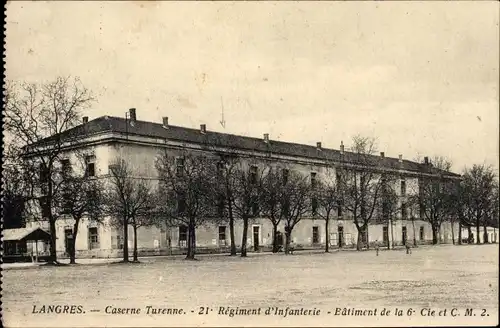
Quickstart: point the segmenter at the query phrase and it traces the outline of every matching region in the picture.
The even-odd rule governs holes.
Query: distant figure
[[[290,241],[288,249],[289,253],[289,254],[293,255],[294,250],[295,246],[294,242],[292,241],[294,240]]]
[[[377,239],[375,242],[376,257],[377,256],[379,256],[379,244]]]
[[[411,254],[412,252],[411,247],[407,242],[405,246],[406,246],[406,254]]]

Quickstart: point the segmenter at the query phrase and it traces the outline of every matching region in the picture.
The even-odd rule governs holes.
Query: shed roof
[[[36,227],[37,228],[26,228],[8,229],[4,229],[2,232],[4,241],[8,241],[37,240],[50,240],[50,234],[46,231],[40,228]]]

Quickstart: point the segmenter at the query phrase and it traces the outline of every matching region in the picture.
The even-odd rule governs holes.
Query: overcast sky
[[[419,3],[343,2],[217,3],[209,2],[52,2],[48,3],[15,1],[7,5],[6,73],[8,79],[38,82],[51,80],[60,75],[78,76],[98,96],[98,102],[86,115],[92,118],[104,115],[123,116],[129,107],[136,107],[138,119],[161,122],[161,116],[168,116],[171,124],[192,127],[205,123],[208,129],[258,137],[267,132],[272,139],[312,144],[322,140],[324,147],[338,148],[342,139],[347,147],[355,134],[378,137],[379,150],[394,158],[401,154],[408,159],[420,156],[444,155],[452,160],[454,171],[460,171],[466,165],[487,162],[498,170],[499,126],[499,8],[498,2],[425,2]],[[222,98],[226,127],[220,126]]]

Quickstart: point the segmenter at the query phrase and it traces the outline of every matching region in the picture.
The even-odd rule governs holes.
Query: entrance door
[[[344,238],[344,231],[343,226],[339,226],[338,229],[338,241],[339,247],[343,247],[345,245]]]
[[[258,226],[253,226],[253,241],[254,251],[259,251],[259,245],[260,227]]]
[[[403,245],[406,245],[407,241],[407,229],[406,227],[402,227],[402,241]]]
[[[71,250],[70,250],[72,235],[72,229],[65,229],[64,234],[65,232],[65,253],[69,255]]]

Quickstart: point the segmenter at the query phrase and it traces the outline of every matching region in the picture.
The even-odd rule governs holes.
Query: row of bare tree
[[[7,223],[23,217],[47,221],[51,235],[50,252],[52,261],[56,263],[56,222],[62,218],[72,218],[74,223],[69,249],[71,262],[75,262],[75,243],[80,223],[85,217],[98,222],[104,217],[112,217],[111,223],[123,229],[124,261],[128,261],[128,227],[132,227],[134,234],[133,260],[137,260],[137,228],[150,225],[188,226],[188,258],[194,258],[196,246],[196,229],[202,225],[222,220],[228,222],[230,229],[231,255],[237,254],[234,229],[236,220],[243,225],[240,255],[245,256],[249,221],[256,217],[268,218],[273,226],[273,250],[278,251],[277,235],[279,224],[285,225],[285,252],[288,252],[293,230],[304,217],[324,218],[326,226],[326,252],[329,246],[328,225],[332,219],[342,217],[352,219],[358,231],[358,249],[368,242],[368,226],[375,221],[389,225],[399,218],[414,219],[418,217],[430,223],[433,230],[433,242],[437,244],[440,226],[446,221],[456,222],[470,229],[475,226],[477,237],[481,227],[498,226],[498,180],[490,167],[476,166],[466,170],[461,181],[450,179],[444,174],[419,175],[418,190],[404,197],[396,190],[401,177],[385,170],[376,154],[375,140],[369,138],[355,137],[349,153],[349,159],[332,165],[321,178],[309,173],[305,175],[286,167],[278,167],[273,164],[252,165],[250,160],[227,154],[195,156],[187,153],[177,157],[165,152],[156,161],[157,178],[145,177],[124,159],[118,159],[105,179],[91,177],[88,162],[89,153],[68,148],[68,144],[79,141],[78,129],[71,129],[80,124],[80,113],[95,101],[91,92],[80,84],[79,79],[59,78],[53,82],[41,85],[21,84],[7,85],[5,95],[5,129],[10,137],[9,146],[4,152],[4,218]],[[438,158],[431,164],[443,173],[451,168],[449,163]],[[73,155],[73,163],[68,162],[68,149]]]

